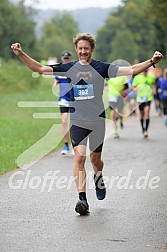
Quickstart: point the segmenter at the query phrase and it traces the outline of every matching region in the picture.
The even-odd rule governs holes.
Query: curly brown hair
[[[85,40],[89,42],[91,46],[92,50],[93,49],[95,48],[95,44],[96,40],[94,36],[92,34],[86,33],[79,33],[79,35],[78,33],[74,39],[73,37],[73,42],[75,45],[75,47],[77,47],[77,43],[81,40]]]

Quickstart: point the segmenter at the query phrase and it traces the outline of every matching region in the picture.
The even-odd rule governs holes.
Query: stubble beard
[[[90,57],[86,58],[88,59],[82,59],[80,58],[79,60],[81,64],[86,65],[90,63]]]

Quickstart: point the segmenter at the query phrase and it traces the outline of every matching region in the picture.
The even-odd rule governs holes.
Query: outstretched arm
[[[21,47],[20,43],[15,43],[11,45],[11,47],[13,51],[23,62],[28,68],[35,72],[37,72],[41,74],[44,73],[53,73],[53,71],[52,67],[48,66],[45,66],[41,64],[40,63],[29,56],[24,52],[23,51]]]
[[[132,66],[133,71],[133,75],[135,75],[143,71],[151,66],[154,66],[155,68],[155,64],[157,64],[163,57],[163,56],[159,51],[155,51],[155,52],[152,58],[144,62],[136,64]]]
[[[163,57],[163,55],[158,51],[156,51],[151,59],[145,61],[141,63],[136,64],[129,67],[119,67],[117,74],[117,76],[123,76],[121,75],[129,76],[129,80],[132,76],[134,76],[142,72],[146,69],[147,69],[152,66],[156,66],[154,65],[159,62]]]

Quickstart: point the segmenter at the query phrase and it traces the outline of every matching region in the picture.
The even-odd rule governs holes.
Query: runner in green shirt
[[[116,116],[117,114],[120,121],[120,127],[123,128],[123,118],[122,113],[124,104],[123,101],[123,97],[124,91],[127,87],[128,89],[127,78],[124,76],[117,76],[119,77],[111,78],[106,81],[108,86],[108,99],[110,111],[110,118],[114,123],[115,127],[114,138],[119,138],[118,129],[116,120]]]
[[[151,102],[153,99],[152,87],[155,83],[155,77],[151,74],[147,74],[147,71],[142,72],[142,73],[135,76],[133,82],[133,87],[137,93],[137,97],[136,99],[139,104],[140,118],[140,119],[143,135],[146,139],[148,136],[148,129],[150,121],[150,108]]]

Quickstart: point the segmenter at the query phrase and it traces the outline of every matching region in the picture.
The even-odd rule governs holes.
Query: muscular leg
[[[123,127],[123,116],[121,115],[119,115],[120,125],[120,126],[123,130],[124,125]]]
[[[79,195],[79,200],[76,205],[75,207],[75,211],[81,215],[85,215],[89,213],[89,206],[87,201],[86,192],[86,173],[85,169],[86,153],[86,148],[84,145],[81,145],[74,147],[74,162],[73,173],[75,180],[77,188]]]
[[[145,127],[145,137],[149,136],[148,135],[148,133],[147,133],[150,121],[150,106],[145,106],[144,111],[144,116],[146,124]]]
[[[150,106],[145,106],[144,111],[144,116],[145,120],[150,118]]]
[[[145,129],[144,126],[144,111],[142,110],[140,110],[140,120],[143,133]]]
[[[117,130],[117,124],[115,118],[115,111],[116,110],[112,109],[110,111],[110,118],[112,122],[112,124],[113,122],[115,126],[115,130]]]
[[[111,109],[110,112],[110,119],[113,127],[114,124],[115,129],[114,134],[114,138],[119,138],[118,129],[116,120],[115,116],[115,112],[116,113],[114,109]]]
[[[94,179],[95,185],[96,195],[99,200],[103,200],[105,198],[106,194],[106,190],[105,185],[103,179],[102,173],[103,167],[103,161],[101,159],[101,152],[92,152],[90,156],[90,160],[93,166],[94,172]]]
[[[119,95],[117,104],[118,112],[118,117],[120,122],[120,126],[122,130],[123,128],[123,113],[124,105],[123,98],[124,97],[120,96]]]
[[[98,176],[102,173],[103,165],[103,161],[101,159],[101,152],[92,152],[90,155],[90,160],[94,170],[94,173]]]
[[[62,113],[61,116],[62,128],[62,132],[64,143],[68,143],[69,138],[68,127],[68,113],[66,112],[64,113]]]
[[[86,172],[85,167],[86,155],[85,157],[86,151],[86,147],[82,145],[80,145],[73,148],[75,153],[74,158],[73,177],[74,176],[78,192],[86,192]],[[103,166],[103,162],[101,159],[101,152],[92,152],[90,155],[90,160],[94,170],[94,174],[98,176],[100,176],[102,173]]]
[[[74,157],[73,174],[76,184],[76,186],[79,194],[81,192],[86,192],[86,173],[85,169],[86,153],[86,147],[84,145],[81,145],[74,147]]]

